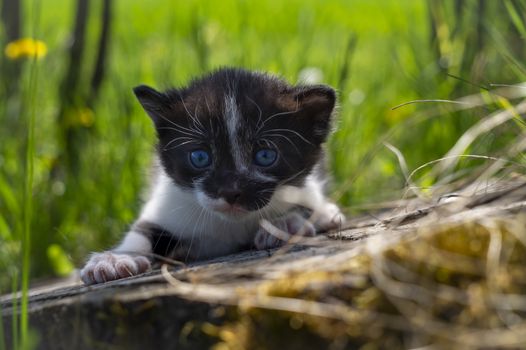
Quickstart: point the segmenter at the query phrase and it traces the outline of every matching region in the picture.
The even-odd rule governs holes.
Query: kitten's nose
[[[226,202],[232,205],[237,202],[241,195],[241,191],[236,189],[221,189],[223,190],[219,190],[219,196],[223,198]]]

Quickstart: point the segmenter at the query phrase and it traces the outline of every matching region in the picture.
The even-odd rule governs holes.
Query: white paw
[[[84,267],[80,272],[80,276],[83,282],[87,285],[95,284],[132,276],[142,273],[150,269],[150,262],[145,256],[132,256],[124,254],[118,254],[110,252],[105,252],[101,253],[96,253],[92,255]]]
[[[292,212],[284,217],[271,222],[267,221],[263,221],[255,236],[254,243],[255,247],[259,250],[272,248],[281,246],[290,239],[291,235],[309,236],[313,236],[317,233],[314,225],[298,213]]]
[[[333,203],[325,203],[323,207],[319,209],[314,213],[315,221],[315,226],[318,231],[326,231],[340,228],[346,220],[344,216],[337,205]]]

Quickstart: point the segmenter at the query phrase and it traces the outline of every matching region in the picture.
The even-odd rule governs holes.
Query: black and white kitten
[[[344,218],[339,209],[324,196],[323,153],[322,145],[326,140],[331,128],[331,119],[336,100],[334,89],[324,85],[306,86],[292,86],[275,76],[238,69],[224,68],[191,82],[188,87],[160,92],[146,86],[135,87],[134,92],[143,107],[153,121],[158,135],[157,160],[157,173],[153,181],[153,189],[138,218],[119,246],[111,251],[93,254],[81,272],[81,278],[88,285],[140,274],[150,268],[152,253],[183,261],[199,260],[224,255],[252,247],[263,249],[279,246],[293,234],[313,235],[318,231],[336,228]]]

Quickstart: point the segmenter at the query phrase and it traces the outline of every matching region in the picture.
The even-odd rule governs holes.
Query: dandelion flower
[[[41,41],[30,38],[22,38],[11,42],[6,45],[4,52],[7,57],[12,60],[16,60],[21,58],[30,57],[41,58],[45,56],[47,52],[47,47],[45,43]]]

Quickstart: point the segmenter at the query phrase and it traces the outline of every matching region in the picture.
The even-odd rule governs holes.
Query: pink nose
[[[229,203],[227,202],[223,199],[222,203],[217,203],[219,204],[214,205],[214,210],[227,213],[243,213],[247,211],[247,210],[242,207],[238,205]]]

